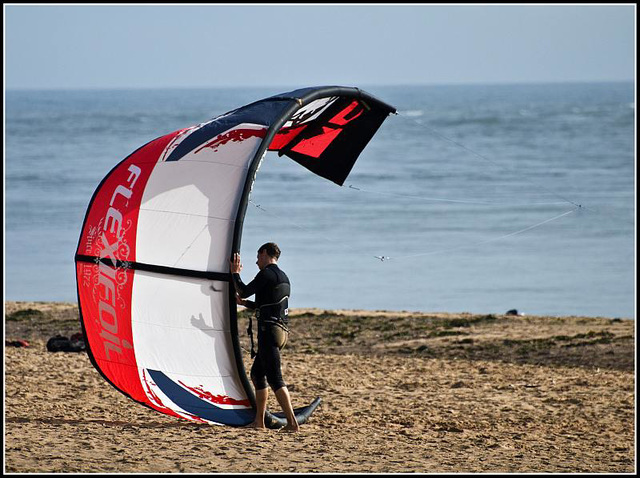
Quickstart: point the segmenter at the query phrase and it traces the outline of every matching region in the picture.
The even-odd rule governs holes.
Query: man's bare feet
[[[295,433],[300,431],[299,426],[298,424],[293,425],[287,424],[287,425],[280,429],[280,431],[291,433]]]
[[[246,428],[251,428],[263,430],[266,430],[266,426],[262,423],[253,422],[247,425],[246,424]]]

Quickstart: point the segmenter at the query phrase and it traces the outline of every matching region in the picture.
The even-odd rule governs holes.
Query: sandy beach
[[[93,367],[85,353],[46,352],[46,339],[58,333],[68,336],[80,330],[76,303],[5,302],[5,340],[27,340],[30,347],[5,346],[5,473],[46,473],[50,472],[127,473],[372,473],[382,472],[455,473],[470,472],[493,473],[633,473],[636,469],[635,440],[635,322],[622,318],[553,317],[300,309],[291,312],[291,340],[283,352],[283,371],[295,406],[303,406],[319,395],[324,402],[298,434],[197,424],[163,415],[136,404],[109,385]],[[239,330],[244,331],[247,314],[241,313]],[[278,411],[274,396],[270,394],[270,409]],[[248,350],[248,338],[242,333],[243,347]]]

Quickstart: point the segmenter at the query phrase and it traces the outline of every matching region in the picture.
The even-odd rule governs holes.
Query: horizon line
[[[125,90],[166,90],[231,89],[246,89],[257,88],[261,89],[274,88],[299,88],[301,84],[288,83],[268,85],[217,85],[147,86],[58,86],[44,87],[40,86],[12,87],[4,86],[4,92],[15,91],[102,91]],[[360,83],[364,87],[430,87],[453,86],[521,86],[544,85],[579,84],[635,83],[635,78],[629,79],[585,80],[553,80],[509,81],[463,82],[387,83]],[[350,82],[339,82],[344,85]]]

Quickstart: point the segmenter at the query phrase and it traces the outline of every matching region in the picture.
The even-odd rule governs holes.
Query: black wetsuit
[[[288,330],[288,299],[290,292],[290,282],[285,273],[275,264],[270,264],[259,272],[251,282],[245,285],[238,274],[234,272],[233,277],[236,290],[241,298],[245,298],[255,294],[255,302],[248,301],[248,307],[258,309],[258,351],[251,369],[251,378],[256,390],[266,389],[269,384],[274,391],[286,386],[281,373],[280,346],[283,329]]]

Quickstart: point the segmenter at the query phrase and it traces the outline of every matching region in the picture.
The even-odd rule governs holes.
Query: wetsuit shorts
[[[280,351],[286,343],[289,334],[283,329],[276,324],[258,322],[258,350],[251,369],[251,378],[256,390],[264,390],[270,385],[274,392],[287,385],[282,378]]]

